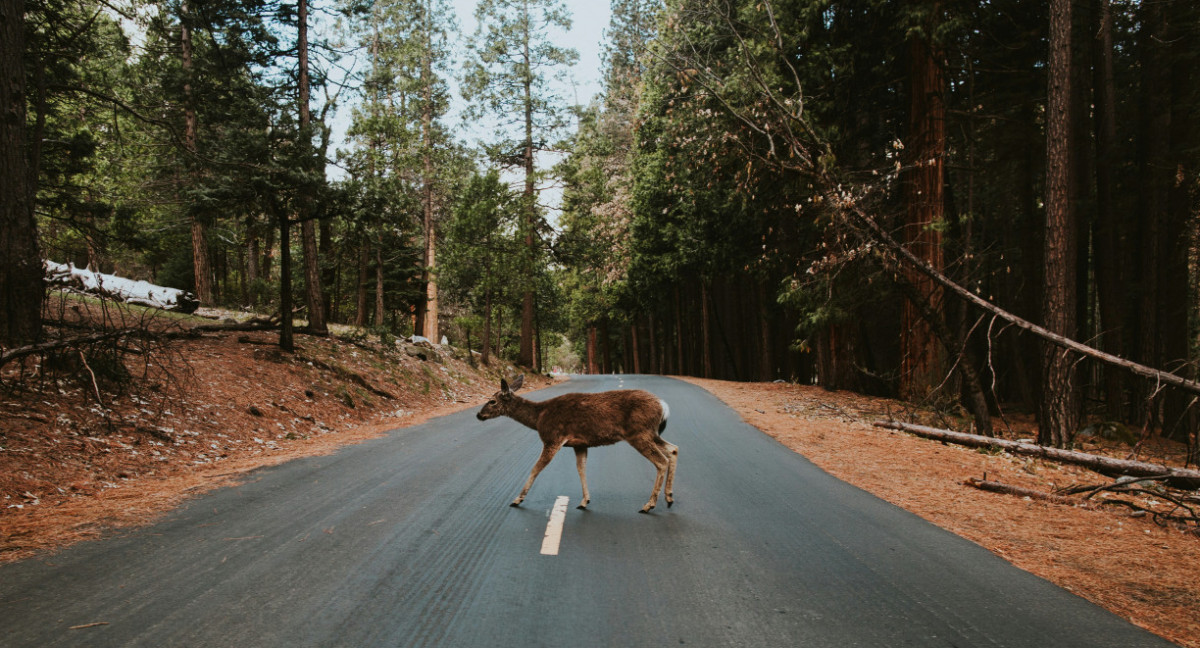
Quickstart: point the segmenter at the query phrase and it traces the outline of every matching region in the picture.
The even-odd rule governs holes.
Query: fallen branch
[[[1197,512],[1182,499],[1166,493],[1137,488],[1119,488],[1122,486],[1144,480],[1121,481],[1104,487],[1091,490],[1082,498],[1078,499],[984,479],[968,478],[962,484],[986,491],[1023,497],[1064,505],[1091,509],[1098,505],[1110,505],[1121,506],[1134,511],[1134,517],[1148,513],[1158,525],[1173,523],[1185,528],[1195,529],[1200,520]],[[1089,499],[1101,490],[1105,490],[1147,497],[1152,505],[1156,498],[1173,504],[1172,509],[1166,511],[1154,509],[1136,502],[1123,499]]]
[[[994,481],[983,479],[969,478],[962,483],[984,491],[1013,495],[1071,506],[1082,505],[1079,501],[1067,497]]]
[[[82,346],[133,335],[145,335],[145,330],[134,328],[126,328],[107,331],[90,335],[59,339],[27,346],[19,347],[0,352],[0,367],[15,359],[65,348],[77,348]]]
[[[244,322],[234,323],[212,324],[205,324],[189,327],[188,331],[215,332],[248,331],[262,331],[279,329],[280,322],[275,316],[269,319],[259,318],[250,319]]]
[[[878,421],[873,424],[878,427],[908,432],[925,438],[972,447],[997,447],[1018,454],[1082,466],[1100,473],[1110,475],[1129,475],[1137,477],[1160,477],[1170,485],[1187,489],[1200,488],[1200,470],[1194,470],[1168,467],[1160,464],[1129,460],[1124,460],[1081,452],[1041,446],[1036,444],[1006,440],[894,421]]]

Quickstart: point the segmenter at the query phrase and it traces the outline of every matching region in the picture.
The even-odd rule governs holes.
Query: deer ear
[[[506,380],[502,378],[501,381],[501,391],[508,394],[511,390],[509,385]]]
[[[516,377],[513,382],[511,386],[511,390],[514,391],[518,390],[522,386],[523,382],[524,375],[522,374]]]

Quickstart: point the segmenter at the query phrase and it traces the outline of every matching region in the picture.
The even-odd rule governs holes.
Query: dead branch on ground
[[[1145,462],[1119,459],[1075,451],[1042,446],[1032,443],[1013,441],[894,421],[876,421],[874,426],[903,431],[943,442],[979,448],[997,447],[1018,454],[1082,466],[1103,474],[1114,475],[1129,475],[1137,477],[1160,477],[1173,486],[1189,489],[1200,488],[1200,470],[1176,468]]]

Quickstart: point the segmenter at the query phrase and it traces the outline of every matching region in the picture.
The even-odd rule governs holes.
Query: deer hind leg
[[[529,477],[519,495],[510,505],[516,507],[522,503],[535,480],[538,475],[552,459],[560,448],[558,445],[545,445],[538,459],[532,469]]]
[[[648,440],[630,443],[653,464],[657,470],[656,477],[650,498],[646,504],[639,512],[648,514],[656,505],[659,492],[663,485],[667,470],[670,465],[669,459],[654,441]]]
[[[659,448],[668,461],[664,494],[665,499],[669,509],[673,504],[674,500],[673,495],[673,486],[679,451],[678,446],[666,441],[659,437],[658,442]]]
[[[587,447],[576,447],[575,451],[577,467],[582,487],[582,498],[581,503],[576,507],[579,509],[586,509],[590,501],[590,496],[587,484],[586,477]]]

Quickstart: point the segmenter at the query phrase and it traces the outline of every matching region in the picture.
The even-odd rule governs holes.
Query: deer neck
[[[537,430],[537,424],[542,408],[542,404],[537,402],[530,401],[516,396],[509,411],[505,415],[528,427]]]

